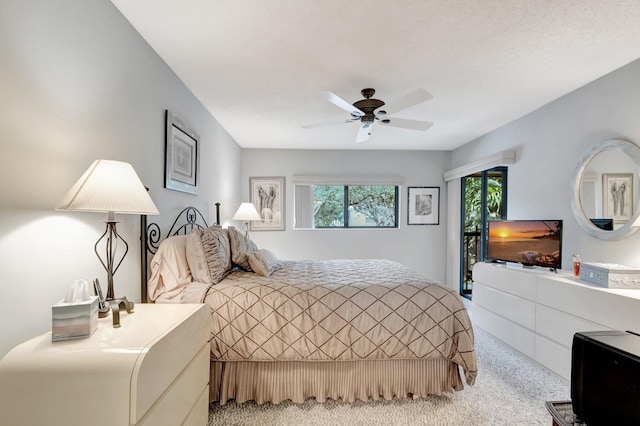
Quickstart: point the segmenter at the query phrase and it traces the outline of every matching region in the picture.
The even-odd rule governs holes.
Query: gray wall
[[[286,205],[286,230],[254,232],[250,235],[260,248],[272,249],[281,259],[368,258],[384,258],[396,260],[434,279],[445,282],[445,235],[448,218],[446,210],[447,196],[443,186],[443,172],[449,168],[451,153],[438,151],[417,151],[277,150],[244,149],[242,153],[242,190],[243,200],[249,200],[249,176],[285,176],[287,184]],[[291,182],[293,175],[402,176],[405,180],[400,192],[400,229],[307,230],[293,229],[293,188]],[[407,226],[407,186],[441,186],[440,213],[440,225]]]
[[[197,205],[210,220],[213,216],[212,202],[222,202],[224,216],[230,217],[239,202],[240,148],[211,116],[194,96],[121,15],[108,0],[22,0],[0,2],[0,126],[2,130],[0,168],[0,357],[16,344],[51,329],[51,305],[62,299],[68,286],[78,277],[90,281],[97,276],[105,287],[106,275],[93,251],[93,245],[103,231],[105,215],[94,213],[54,212],[53,208],[65,193],[96,158],[116,159],[132,163],[161,212],[158,221],[164,224],[185,205]],[[164,112],[166,108],[193,127],[201,136],[201,175],[199,196],[164,189]],[[139,302],[139,216],[119,215],[119,230],[130,245],[130,251],[115,278],[116,295],[124,295]]]
[[[452,166],[456,167],[506,149],[516,150],[517,162],[509,166],[508,179],[508,219],[529,219],[558,218],[564,220],[563,257],[563,269],[570,269],[572,253],[580,253],[583,261],[616,263],[640,266],[640,232],[620,241],[601,241],[590,236],[580,228],[572,213],[571,206],[571,181],[580,157],[592,147],[602,141],[613,138],[624,138],[640,145],[640,86],[638,78],[640,74],[640,59],[629,64],[531,113],[452,152]],[[449,207],[450,217],[448,235],[456,235],[454,216],[459,215],[459,193],[458,183],[452,183],[449,193]],[[448,255],[454,260],[458,250],[455,238],[449,238]],[[448,276],[457,276],[457,266],[453,261],[448,267]]]

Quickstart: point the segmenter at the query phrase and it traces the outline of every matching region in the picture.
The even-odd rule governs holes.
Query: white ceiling
[[[497,128],[640,57],[640,0],[326,0],[111,0],[120,11],[240,145],[247,148],[451,150]],[[331,91],[351,103],[361,99],[360,90],[369,86],[376,89],[375,97],[389,103],[419,87],[431,92],[433,99],[398,113],[396,117],[430,121],[435,125],[425,132],[376,125],[368,142],[354,144],[359,124],[351,123],[303,130],[303,124],[345,121],[349,114],[319,97],[316,92]]]

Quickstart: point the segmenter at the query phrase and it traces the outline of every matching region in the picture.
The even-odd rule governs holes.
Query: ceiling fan
[[[356,144],[368,140],[371,133],[373,124],[377,121],[382,125],[423,131],[429,129],[434,123],[423,121],[389,117],[391,115],[405,109],[431,99],[432,95],[424,89],[417,89],[398,99],[394,103],[388,104],[380,100],[372,98],[375,93],[374,88],[366,88],[361,91],[363,99],[351,104],[329,91],[319,92],[319,94],[338,107],[350,113],[351,118],[335,123],[324,123],[303,125],[302,128],[310,128],[341,123],[349,123],[359,121],[361,124],[356,139]]]

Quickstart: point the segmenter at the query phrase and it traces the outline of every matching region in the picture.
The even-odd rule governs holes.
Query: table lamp
[[[261,218],[253,204],[248,202],[243,202],[238,209],[232,218],[234,220],[245,221],[245,236],[248,237],[249,235],[249,221],[261,220]]]
[[[132,166],[128,163],[118,161],[101,159],[95,161],[71,188],[56,208],[56,210],[68,211],[107,212],[106,229],[94,246],[94,250],[107,273],[107,279],[108,283],[106,301],[113,306],[123,301],[128,312],[133,304],[124,297],[116,299],[114,294],[113,277],[124,259],[128,251],[128,244],[117,231],[116,226],[115,213],[152,215],[160,214],[158,210]],[[124,254],[117,260],[117,250],[119,241],[124,245]],[[99,249],[100,244],[104,243],[104,256],[100,256]],[[120,311],[114,310],[114,326],[115,324],[115,314]]]

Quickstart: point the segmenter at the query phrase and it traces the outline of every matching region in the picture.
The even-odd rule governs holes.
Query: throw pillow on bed
[[[246,271],[251,272],[252,270],[248,260],[248,254],[257,251],[258,249],[257,245],[247,236],[234,227],[232,226],[227,227],[230,245],[232,261],[236,265]]]
[[[188,236],[186,249],[187,255],[187,260],[194,281],[209,284],[216,284],[222,280],[231,270],[232,266],[231,261],[231,254],[228,236],[226,231],[219,226],[214,226],[204,229],[199,229],[195,230]]]
[[[250,265],[254,272],[262,276],[269,276],[275,271],[281,268],[282,265],[276,255],[270,251],[265,249],[262,249],[248,254],[248,261]]]

